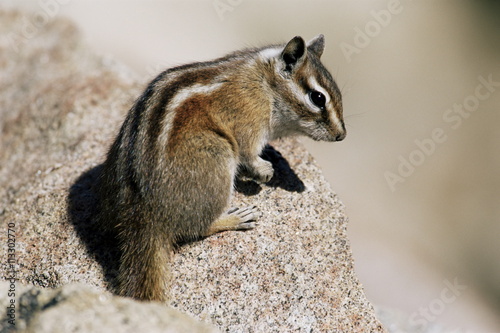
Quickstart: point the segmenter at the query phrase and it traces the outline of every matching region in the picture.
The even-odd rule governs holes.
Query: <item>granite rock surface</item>
[[[83,283],[103,292],[113,289],[119,256],[115,240],[99,232],[95,220],[97,199],[93,187],[105,154],[127,111],[145,86],[130,71],[112,60],[96,56],[85,47],[77,30],[72,23],[61,19],[50,21],[29,38],[23,35],[23,12],[0,11],[0,223],[4,230],[10,225],[15,238],[15,254],[18,283],[54,289],[75,282]],[[245,232],[228,232],[178,247],[171,264],[172,276],[171,307],[228,332],[384,332],[354,272],[352,255],[346,233],[347,221],[343,205],[329,186],[311,156],[296,139],[288,139],[271,143],[263,156],[274,164],[275,176],[268,184],[261,185],[251,182],[239,182],[231,205],[239,207],[256,205],[262,213],[257,229]],[[0,271],[3,276],[10,269],[7,260],[2,259]],[[0,243],[7,244],[7,232],[1,232]],[[7,258],[7,246],[0,248],[0,257]],[[88,312],[92,315],[94,305],[88,302]],[[136,306],[149,306],[143,302]]]
[[[15,286],[20,309],[10,317],[2,313],[0,325],[0,332],[51,333],[111,333],[115,332],[126,333],[146,332],[151,333],[215,333],[219,331],[215,328],[203,323],[179,311],[155,302],[147,303],[138,302],[131,299],[115,296],[107,292],[103,292],[83,284],[68,284],[55,289],[21,286]],[[3,310],[9,305],[9,299],[1,298],[0,305]],[[10,288],[8,283],[1,281],[0,290],[6,290]]]

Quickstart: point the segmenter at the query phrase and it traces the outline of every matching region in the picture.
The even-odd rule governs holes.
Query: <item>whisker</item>
[[[349,118],[362,116],[366,114],[367,113],[369,112],[362,112],[360,113],[345,115],[344,117],[345,119]]]

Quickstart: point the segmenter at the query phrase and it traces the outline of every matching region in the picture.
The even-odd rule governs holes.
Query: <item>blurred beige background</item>
[[[328,45],[322,59],[343,89],[348,136],[344,142],[332,144],[303,140],[320,164],[333,188],[345,203],[350,220],[349,233],[358,274],[371,301],[377,306],[397,309],[409,315],[412,323],[428,326],[441,324],[452,329],[461,328],[468,332],[500,332],[500,148],[500,7],[497,1],[437,1],[385,0],[289,1],[214,0],[196,1],[126,1],[54,0],[26,1],[2,0],[4,5],[30,7],[43,20],[66,15],[77,22],[89,44],[98,52],[119,60],[135,70],[144,83],[164,68],[192,61],[210,59],[239,48],[287,40],[298,34],[308,39],[319,33],[325,34]]]

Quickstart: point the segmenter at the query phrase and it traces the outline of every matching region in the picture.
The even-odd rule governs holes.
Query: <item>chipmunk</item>
[[[306,135],[315,140],[342,141],[346,134],[342,113],[341,93],[331,75],[320,61],[324,48],[324,36],[318,35],[307,43],[298,35],[285,44],[237,51],[216,60],[189,64],[169,69],[158,75],[148,86],[129,111],[116,139],[108,152],[100,177],[99,187],[101,224],[116,231],[122,253],[118,277],[118,294],[138,299],[167,301],[168,266],[175,244],[197,239],[227,230],[246,230],[254,228],[258,213],[255,207],[228,209],[236,174],[243,172],[261,183],[269,182],[274,173],[272,164],[258,156],[268,141],[292,135]]]

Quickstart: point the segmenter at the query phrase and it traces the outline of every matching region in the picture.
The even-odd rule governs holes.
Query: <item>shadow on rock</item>
[[[302,193],[305,189],[305,185],[300,179],[290,166],[288,162],[274,147],[267,145],[261,155],[262,159],[266,160],[272,163],[274,171],[274,174],[271,180],[264,185],[266,185],[275,188],[281,188],[287,191]],[[249,196],[258,194],[262,189],[261,185],[251,180],[245,180],[237,178],[235,182],[235,187],[238,192]]]
[[[69,219],[78,235],[85,245],[90,258],[94,258],[99,263],[103,269],[104,277],[109,289],[112,291],[116,290],[116,277],[118,273],[120,254],[118,243],[116,239],[116,234],[104,231],[99,227],[98,218],[98,208],[99,200],[95,189],[102,167],[101,165],[84,172],[70,188],[68,199],[68,213]]]

